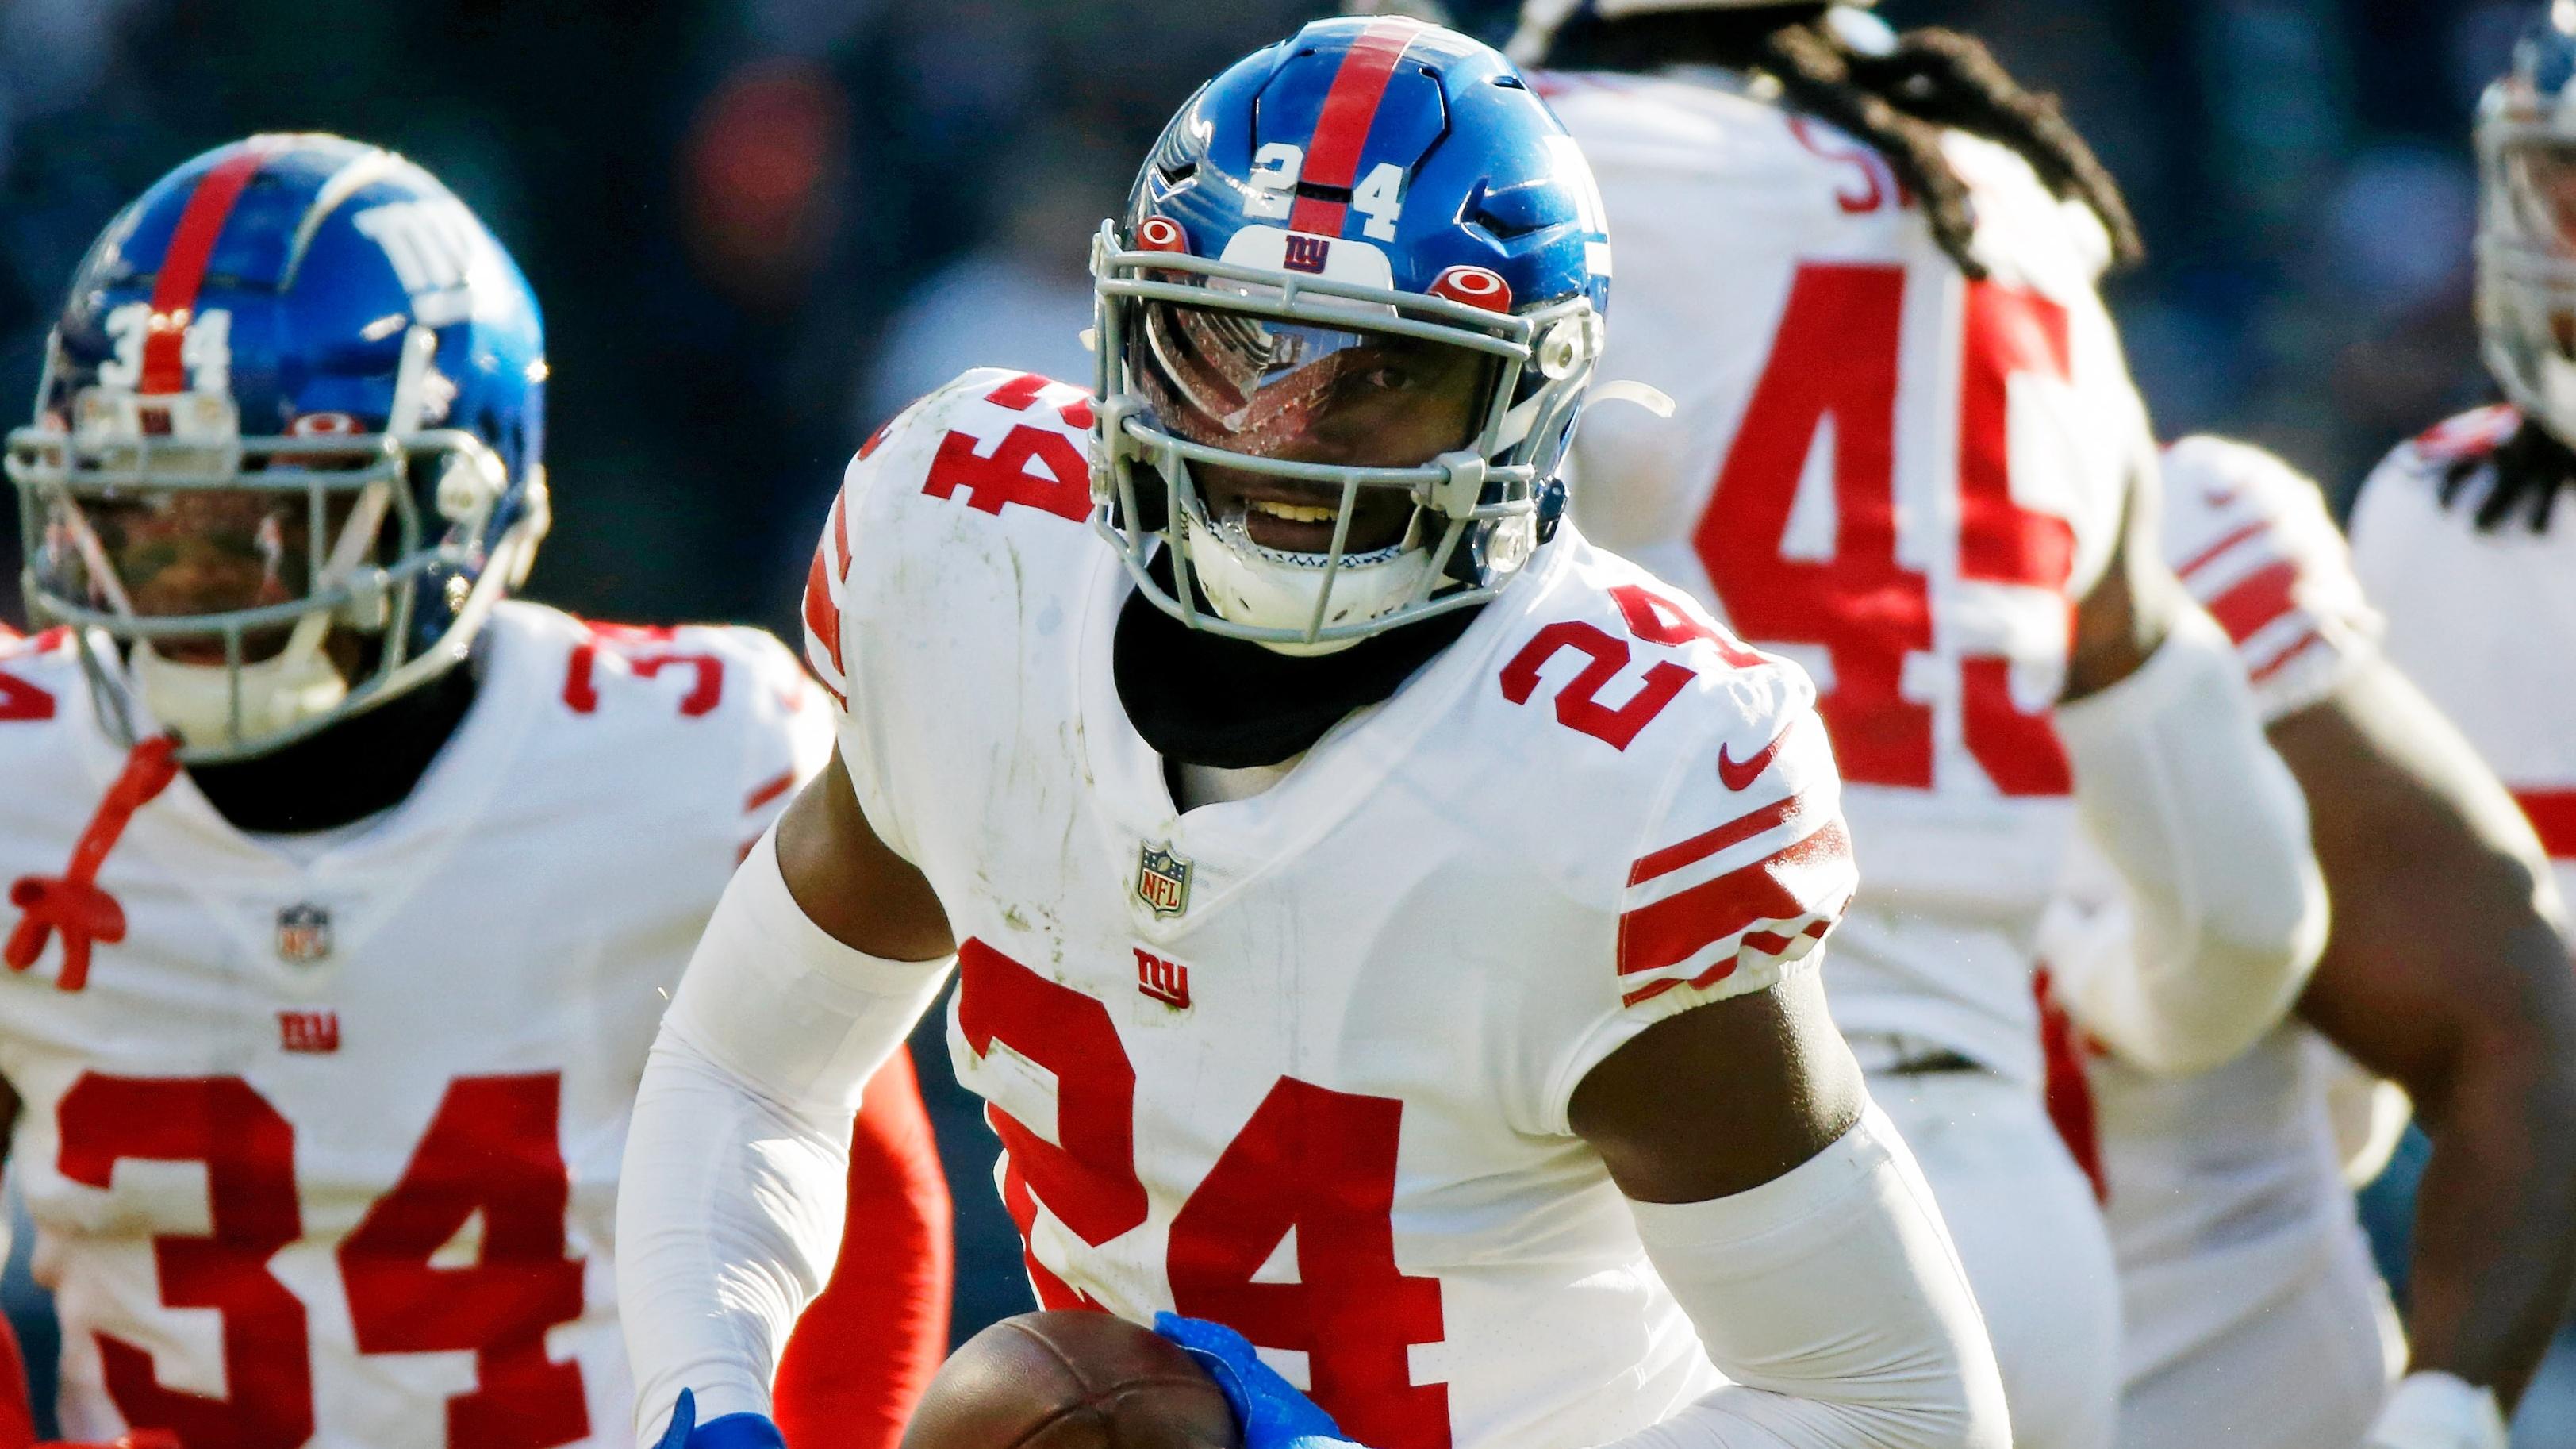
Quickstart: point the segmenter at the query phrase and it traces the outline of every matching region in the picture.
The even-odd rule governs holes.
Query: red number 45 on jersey
[[[1928,544],[1900,536],[1924,520],[1897,507],[1898,382],[1907,273],[1889,264],[1809,264],[1797,271],[1765,373],[1756,388],[1693,542],[1732,625],[1759,645],[1820,647],[1828,662],[1819,703],[1848,782],[1935,791],[1935,705],[1947,689],[1923,690],[1909,667],[1936,648],[1933,587],[1919,560]],[[1956,577],[1963,588],[1989,584],[1982,613],[2038,611],[2010,645],[1959,651],[1959,738],[2003,796],[2066,795],[2070,769],[2046,713],[2024,713],[2010,692],[2014,664],[2064,658],[2076,536],[2067,519],[2023,507],[2011,494],[2011,380],[2024,375],[2065,383],[2072,371],[2069,311],[2038,293],[1989,281],[1967,286],[1959,351]],[[1802,476],[1821,429],[1833,427],[1832,541],[1823,558],[1797,556],[1788,541]],[[1956,632],[1968,623],[1963,609],[1940,628]]]

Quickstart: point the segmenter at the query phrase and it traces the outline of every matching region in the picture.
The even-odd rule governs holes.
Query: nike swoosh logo
[[[1785,730],[1757,753],[1740,763],[1731,759],[1726,747],[1722,745],[1718,762],[1718,775],[1729,791],[1741,792],[1751,787],[1773,762],[1795,726]]]

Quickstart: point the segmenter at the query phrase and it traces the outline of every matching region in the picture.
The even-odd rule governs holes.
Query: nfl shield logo
[[[1167,845],[1146,844],[1142,846],[1136,891],[1139,899],[1150,908],[1156,917],[1175,916],[1185,912],[1192,867],[1190,862],[1174,853]]]
[[[328,910],[310,902],[281,909],[277,918],[277,951],[282,960],[299,965],[311,964],[327,958],[332,951],[331,920]]]

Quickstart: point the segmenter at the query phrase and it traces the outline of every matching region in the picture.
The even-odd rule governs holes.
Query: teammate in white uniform
[[[2567,1213],[2571,1149],[2527,1124],[2562,1119],[2576,1101],[2576,1002],[2545,864],[2501,786],[2374,646],[2378,627],[2315,485],[2272,456],[2241,444],[2193,437],[2167,453],[2166,556],[2235,641],[2273,740],[2312,799],[2318,851],[2338,906],[2333,931],[2292,1024],[2277,1026],[2224,1066],[2178,1079],[2141,1070],[2106,1002],[2126,993],[2207,987],[2207,977],[2137,958],[2115,878],[2093,867],[2042,939],[2078,1019],[2103,1021],[2090,1065],[2107,1212],[2120,1262],[2128,1335],[2122,1449],[2176,1449],[2219,1442],[2283,1449],[2362,1442],[2413,1449],[2502,1449],[2502,1414],[2545,1345],[2554,1290],[2576,1245]],[[2399,1343],[2345,1187],[2385,1158],[2355,1146],[2389,1141],[2402,1114],[2354,1132],[2346,1103],[2373,1099],[2366,1078],[2340,1045],[2424,1101],[2436,1156],[2419,1209],[2416,1344]],[[2201,1043],[2212,1054],[2245,1036],[2208,1031]],[[2413,1370],[2392,1398],[2385,1385],[2402,1362]]]
[[[1995,1338],[2019,1443],[2041,1449],[2107,1445],[2117,1404],[2118,1324],[2110,1251],[2088,1185],[2053,1133],[2041,1102],[2034,938],[2081,808],[2123,829],[2122,870],[2159,884],[2150,929],[2277,1011],[2323,936],[2323,912],[2295,790],[2268,751],[2223,640],[2174,583],[2153,546],[2153,440],[2095,285],[2108,262],[2136,247],[2115,188],[2048,102],[2022,93],[1974,41],[1942,31],[1896,36],[1861,10],[1709,0],[1533,0],[1520,42],[1558,67],[1540,80],[1600,175],[1630,311],[1604,362],[1605,376],[1647,382],[1679,405],[1669,423],[1616,411],[1587,428],[1578,446],[1573,513],[1592,535],[1687,588],[1746,637],[1808,666],[1842,769],[1864,888],[1838,939],[1832,1007],[1940,1198]],[[2112,750],[2154,719],[2182,770],[2130,769]],[[2185,1021],[2146,1024],[2173,1040],[2194,1034]]]
[[[7,470],[27,503],[30,601],[58,627],[0,644],[0,881],[9,881],[0,1034],[9,1167],[38,1230],[34,1263],[64,1326],[58,1416],[73,1439],[170,1430],[187,1449],[515,1449],[629,1443],[631,1383],[616,1325],[614,1195],[627,1115],[656,1021],[737,860],[830,752],[829,707],[790,651],[754,629],[616,629],[507,599],[545,529],[541,324],[524,280],[482,226],[432,177],[390,153],[327,136],[254,136],[177,168],[117,219],[72,286],[32,425],[10,436]],[[913,1207],[941,1207],[934,1166],[871,1189],[890,1235]],[[893,1073],[872,1136],[921,1120],[908,1076]],[[907,1387],[939,1350],[933,1343],[855,1370]],[[886,1290],[940,1259],[901,1264]]]
[[[2334,1093],[2359,1071],[2310,1029],[2246,1011],[2244,1029],[2203,1039],[2204,1058],[2260,1029],[2252,1046],[2208,1070],[2177,1076],[2134,1065],[2095,1033],[2085,1059],[2098,1126],[2100,1184],[2119,1268],[2124,1327],[2123,1449],[2231,1443],[2251,1449],[2358,1444],[2376,1413],[2395,1364],[2395,1324],[2344,1178],[2347,1143],[2338,1139]],[[2377,623],[2353,581],[2343,544],[2314,485],[2265,452],[2211,437],[2180,441],[2164,457],[2164,557],[2234,640],[2267,723],[2319,705],[2373,664]],[[2082,1023],[2092,1000],[2137,972],[2117,872],[2081,851],[2063,910],[2041,936],[2057,990]]]
[[[853,462],[816,559],[808,658],[846,701],[837,761],[737,876],[663,1026],[630,1137],[620,1273],[643,1429],[674,1445],[766,1444],[765,1361],[811,1259],[832,1172],[796,1150],[831,1138],[849,1090],[957,969],[951,1057],[1004,1141],[999,1179],[1042,1303],[1151,1317],[1223,1368],[1255,1449],[1278,1449],[1285,1374],[1372,1449],[1508,1446],[2000,1446],[2008,1439],[1991,1359],[1938,1215],[1822,1012],[1816,949],[1854,887],[1831,756],[1797,667],[1744,649],[1694,605],[1563,524],[1555,470],[1599,351],[1610,248],[1581,158],[1514,70],[1474,41],[1408,20],[1324,21],[1226,71],[1175,119],[1099,248],[1101,394],[1008,372],[971,373],[907,411]]]
[[[2576,695],[2576,529],[2563,498],[2576,472],[2576,248],[2576,10],[2547,6],[2482,104],[2476,133],[2483,177],[2478,307],[2487,360],[2510,405],[2457,417],[2396,450],[2365,484],[2351,514],[2354,561],[2361,581],[2387,619],[2383,650],[2450,717],[2520,804],[2550,858],[2561,899],[2576,888],[2576,736],[2565,724]],[[2446,1369],[2512,1405],[2563,1313],[2576,1267],[2576,1149],[2555,1129],[2499,1136],[2533,1157],[2470,1145],[2446,1151],[2436,1115],[2420,1089],[2416,1097],[2437,1145],[2418,1208],[2409,1322],[2413,1363]],[[2479,993],[2490,1019],[2533,1022],[2539,1038],[2446,1043],[2443,1055],[2487,1066],[2490,1078],[2455,1092],[2462,1117],[2493,1116],[2500,1135],[2558,1094],[2558,1122],[2576,1065],[2555,987],[2567,971],[2544,954],[2533,983],[2511,978]],[[2423,1280],[2429,1264],[2444,1270],[2433,1286]]]

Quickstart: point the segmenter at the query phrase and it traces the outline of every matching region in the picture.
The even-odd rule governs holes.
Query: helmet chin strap
[[[1417,538],[1391,557],[1363,564],[1348,564],[1328,574],[1323,566],[1288,562],[1285,556],[1268,557],[1239,530],[1211,521],[1194,489],[1181,508],[1180,544],[1198,586],[1215,613],[1231,622],[1269,628],[1304,629],[1316,618],[1319,604],[1330,610],[1323,619],[1328,626],[1370,620],[1389,614],[1423,592],[1430,570],[1430,553]],[[1361,641],[1355,636],[1312,642],[1261,640],[1259,646],[1293,658],[1337,653]]]
[[[238,672],[240,709],[239,739],[278,733],[335,709],[349,693],[347,681],[320,648],[330,623],[326,615],[312,615],[299,622],[286,648],[270,659],[241,665]],[[191,748],[235,743],[233,707],[235,672],[224,665],[189,664],[171,660],[145,643],[133,651],[130,667],[137,693],[153,716]]]

